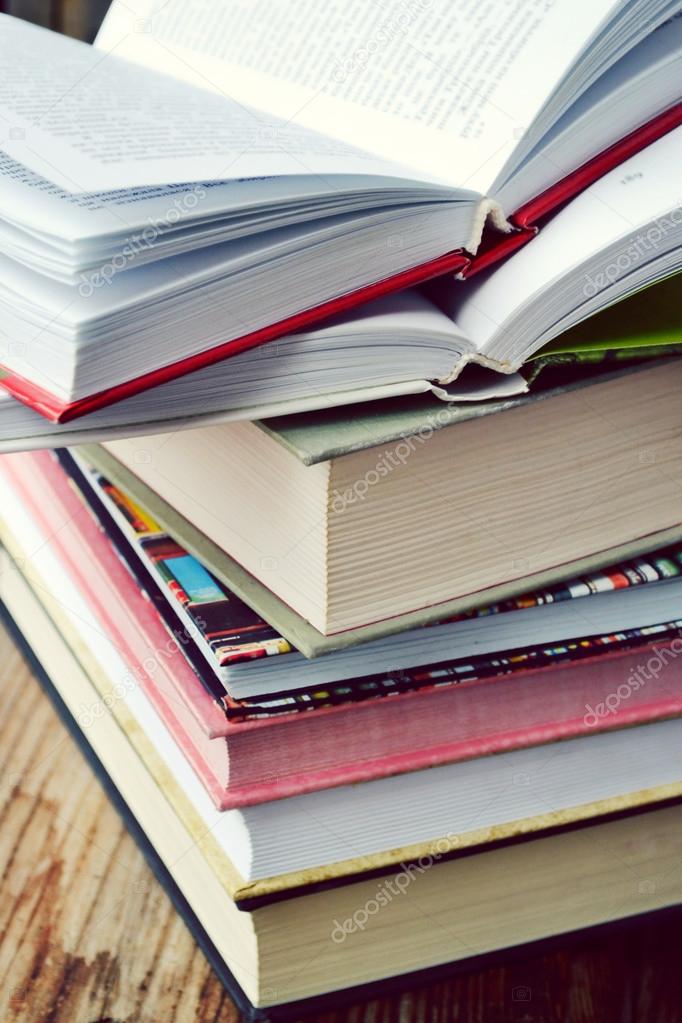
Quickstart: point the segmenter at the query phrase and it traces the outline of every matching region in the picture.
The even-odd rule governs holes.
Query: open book
[[[114,3],[94,48],[2,16],[0,42],[6,73],[0,112],[8,127],[0,146],[0,304],[3,314],[2,362],[5,388],[55,421],[82,414],[287,333],[298,333],[320,318],[446,272],[464,274],[486,266],[533,236],[536,220],[657,139],[674,146],[670,132],[682,119],[678,82],[682,50],[681,3],[659,0],[572,2],[460,3],[455,15],[445,0],[410,5],[358,3],[340,13],[306,1],[263,0],[239,6],[189,0],[183,4]],[[438,362],[410,375],[448,382],[470,360],[507,370],[524,357],[496,336],[496,325],[457,316]],[[629,225],[676,209],[649,179],[622,196]],[[613,239],[613,224],[594,225],[576,218],[573,231],[598,257]],[[501,241],[480,242],[487,223]],[[673,150],[651,158],[658,173],[661,160],[676,158]],[[466,300],[460,281],[448,301]]]
[[[43,415],[0,390],[0,452],[60,446],[213,425],[228,421],[265,419],[294,413],[361,405],[354,416],[379,399],[418,401],[441,423],[451,413],[461,419],[522,404],[540,393],[621,365],[682,353],[682,273],[676,273],[648,288],[643,285],[679,266],[680,216],[675,204],[675,172],[681,158],[682,129],[676,129],[574,199],[533,241],[498,268],[467,283],[435,281],[430,295],[414,288],[379,299],[309,331],[291,335],[61,423],[48,422]],[[513,331],[518,332],[505,366],[493,357]],[[574,227],[591,224],[591,248]],[[670,212],[654,218],[654,204],[670,205]],[[619,298],[635,287],[642,290],[617,303]],[[531,356],[519,373],[508,370]],[[593,268],[603,258],[609,258],[604,270]],[[610,301],[615,303],[596,315],[589,315]],[[639,223],[632,215],[640,204]]]

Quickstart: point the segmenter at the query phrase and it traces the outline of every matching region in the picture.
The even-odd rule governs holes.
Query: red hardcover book
[[[631,649],[603,653],[577,661],[454,685],[432,686],[415,692],[257,720],[229,721],[220,705],[208,695],[184,657],[156,658],[152,675],[142,667],[151,654],[168,643],[169,636],[154,606],[144,595],[59,464],[48,453],[28,453],[0,458],[0,480],[18,495],[27,512],[42,531],[67,574],[90,605],[198,773],[218,807],[226,809],[587,734],[681,715],[680,669],[676,661],[682,641],[669,637]]]
[[[75,401],[65,402],[47,390],[0,365],[0,386],[53,423],[65,423],[144,391],[285,335],[304,330],[362,304],[447,274],[467,278],[495,264],[520,248],[536,235],[543,219],[611,170],[682,123],[682,103],[677,103],[602,152],[518,210],[509,219],[515,230],[510,234],[490,233],[473,258],[462,250],[450,252],[430,261],[303,311],[250,333]]]
[[[439,258],[384,280],[378,280],[352,293],[314,307],[224,344],[157,369],[124,383],[73,402],[63,402],[42,388],[6,369],[0,379],[0,387],[53,422],[67,422],[177,378],[293,332],[306,329],[329,318],[346,312],[360,305],[445,274],[455,274],[465,278],[486,269],[519,249],[538,232],[542,219],[643,148],[682,124],[682,102],[605,150],[578,170],[557,183],[515,213],[510,219],[515,228],[513,234],[492,234],[473,258],[462,251],[447,253]]]
[[[583,259],[568,244],[566,263],[555,266],[541,241],[515,267],[537,261],[574,290],[560,316],[523,336],[497,337],[494,327],[466,314],[483,285],[457,282],[442,296],[445,308],[409,309],[387,328],[403,355],[399,371],[378,323],[333,324],[333,342],[386,357],[364,375],[351,358],[326,377],[325,338],[306,339],[307,396],[385,387],[451,384],[468,361],[509,373],[519,368],[563,321],[591,313],[674,270],[676,182],[682,112],[679,90],[682,27],[669,6],[606,0],[578,7],[567,0],[545,5],[523,0],[512,18],[501,0],[462,18],[444,1],[382,18],[370,3],[341,13],[303,2],[247,5],[239,14],[223,4],[186,3],[181,14],[144,2],[149,19],[114,0],[93,47],[3,16],[10,79],[25,73],[27,52],[38,67],[69,67],[74,83],[67,93],[51,78],[45,101],[53,115],[38,146],[25,110],[8,96],[5,119],[13,125],[1,155],[3,260],[0,270],[7,322],[2,360],[6,390],[54,422],[65,422],[203,369],[235,355],[345,313],[357,306],[444,275],[468,278],[521,248],[561,204],[574,200],[545,233],[551,250],[558,219],[579,242],[585,263],[631,241],[621,222],[630,224],[635,241],[653,225],[666,245],[638,248],[638,280],[607,283],[587,309],[579,288]],[[260,390],[264,406],[303,399],[299,388],[283,384],[285,359],[261,373],[244,359],[216,385],[224,413],[244,409],[243,397]],[[135,423],[155,422],[165,391],[137,407]],[[617,227],[589,214],[592,199],[620,214]],[[502,285],[515,275],[502,268]]]

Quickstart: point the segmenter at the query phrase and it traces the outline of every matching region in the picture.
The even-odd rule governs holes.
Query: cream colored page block
[[[103,446],[212,540],[234,557],[247,570],[317,627],[323,631],[326,597],[327,488],[330,463],[307,467],[251,423],[233,423],[201,430],[108,442]],[[207,490],[206,480],[215,483]]]
[[[682,362],[559,395],[552,399],[434,432],[421,443],[393,445],[404,460],[382,476],[377,468],[385,452],[374,448],[332,462],[328,555],[329,604],[326,630],[333,633],[360,623],[377,620],[543,571],[679,524],[682,511],[682,415],[679,396],[682,385]]]
[[[682,898],[682,874],[678,868],[682,854],[682,808],[678,806],[552,836],[448,862],[439,862],[437,855],[420,860],[421,867],[410,867],[390,876],[280,904],[254,914],[263,958],[270,964],[268,982],[281,998],[299,998],[315,992],[342,964],[347,986],[376,978],[378,968],[387,975],[461,959],[679,903]],[[287,943],[292,932],[303,936],[303,947],[296,952],[298,966],[294,970]]]

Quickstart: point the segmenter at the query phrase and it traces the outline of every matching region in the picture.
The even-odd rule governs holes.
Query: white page
[[[599,78],[544,135],[540,143],[519,166],[502,178],[493,193],[506,209],[518,209],[552,182],[563,178],[585,162],[595,153],[615,143],[650,118],[672,106],[679,99],[682,76],[682,17],[676,16],[647,37]]]
[[[126,62],[115,52],[104,54],[93,47],[0,14],[0,58],[4,70],[0,83],[0,119],[5,126],[0,151],[69,192],[79,193],[181,182],[228,180],[276,175],[397,174],[405,178],[405,172],[336,140],[252,110],[226,96],[214,96],[169,77]]]
[[[485,192],[544,103],[601,24],[619,6],[616,0],[477,0],[344,0],[230,0],[229,4],[205,0],[115,0],[95,45],[107,51],[113,47],[130,58],[206,88],[213,88],[305,126],[330,133],[394,161],[407,162],[424,174],[436,174],[454,186]]]
[[[290,222],[301,223],[305,218],[302,212],[312,199],[317,203],[311,219],[332,215],[325,212],[331,203],[354,209],[356,194],[362,204],[364,193],[381,190],[372,203],[375,210],[405,199],[411,204],[415,194],[414,185],[406,182],[403,187],[394,179],[373,175],[318,175],[295,178],[277,177],[219,182],[148,186],[86,194],[75,194],[42,177],[0,151],[0,236],[2,253],[13,255],[8,242],[10,237],[37,256],[50,259],[45,271],[58,277],[57,269],[76,272],[80,262],[88,265],[95,244],[98,261],[104,262],[121,252],[129,231],[132,239],[146,243],[145,230],[151,226],[155,240],[197,220],[215,222],[230,218],[240,235],[243,224],[258,211],[269,213],[269,207],[296,205],[296,215],[290,214]],[[449,198],[451,193],[447,189],[430,193],[428,197]],[[56,268],[53,256],[56,252],[67,262]]]
[[[680,168],[682,164],[682,130],[680,126],[597,181],[556,215],[531,242],[485,277],[472,279],[461,291],[452,290],[452,313],[459,327],[481,352],[507,320],[552,283],[623,239],[623,247],[616,257],[606,257],[597,272],[605,279],[586,272],[582,286],[584,300],[599,291],[612,275],[618,277],[654,257],[663,240],[682,220],[682,198],[680,186]]]

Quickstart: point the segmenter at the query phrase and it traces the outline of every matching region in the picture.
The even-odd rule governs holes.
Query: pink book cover
[[[0,475],[19,495],[32,516],[47,532],[54,550],[123,655],[219,808],[228,809],[582,735],[681,715],[682,711],[682,670],[676,659],[682,651],[681,638],[590,656],[578,662],[524,670],[511,675],[424,689],[394,696],[251,721],[231,722],[207,693],[180,652],[169,658],[154,656],[154,651],[166,649],[170,637],[152,603],[145,597],[61,467],[49,453],[41,452],[1,456]],[[150,673],[143,668],[150,655],[158,668]]]

